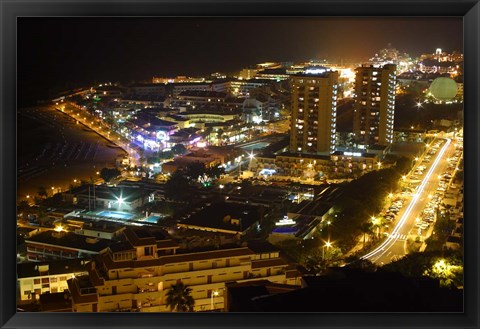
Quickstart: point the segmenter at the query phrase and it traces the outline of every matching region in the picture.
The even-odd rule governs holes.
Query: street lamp
[[[328,240],[322,248],[322,260],[325,260],[325,247],[328,248],[330,248],[332,245],[333,244],[329,241]]]
[[[214,308],[214,297],[218,296],[219,294],[219,292],[215,290],[213,292],[212,290],[211,299],[211,309],[213,312]]]
[[[253,151],[248,155],[249,159],[249,165],[248,170],[251,171],[251,167],[252,161],[255,157],[255,153],[254,155]]]

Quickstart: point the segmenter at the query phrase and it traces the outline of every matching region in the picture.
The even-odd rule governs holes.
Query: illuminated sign
[[[163,140],[161,141],[168,140],[169,140],[167,133],[163,131],[158,131],[157,134],[157,140]]]
[[[307,74],[321,74],[326,72],[327,70],[324,68],[314,68],[310,69],[306,69],[305,72]]]
[[[344,155],[349,156],[358,156],[358,157],[362,156],[362,153],[358,152],[343,152]]]
[[[276,226],[278,226],[293,225],[297,223],[291,219],[288,218],[288,216],[284,216],[280,221],[276,222]]]
[[[150,140],[145,140],[144,144],[145,144],[146,147],[151,149],[153,150],[158,148],[159,146],[159,145],[156,141]]]

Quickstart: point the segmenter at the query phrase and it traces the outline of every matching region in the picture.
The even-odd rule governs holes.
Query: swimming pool
[[[161,217],[162,216],[149,216],[149,217],[142,220],[144,222],[146,222],[156,224]]]
[[[133,218],[135,216],[129,213],[116,211],[102,211],[98,213],[95,215],[102,217],[108,218],[121,219],[128,220]]]

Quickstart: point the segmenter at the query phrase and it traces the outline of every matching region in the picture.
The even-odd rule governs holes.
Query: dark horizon
[[[39,97],[54,88],[66,88],[94,82],[148,80],[155,76],[172,76],[180,75],[199,76],[219,71],[228,73],[238,71],[246,66],[265,61],[296,61],[325,58],[334,61],[356,62],[368,59],[389,43],[395,48],[414,57],[426,52],[432,52],[438,47],[448,51],[463,50],[463,21],[461,17],[427,18],[350,18],[346,17],[284,18],[101,18],[18,18],[18,101]]]

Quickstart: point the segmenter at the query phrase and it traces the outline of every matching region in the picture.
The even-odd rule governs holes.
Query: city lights
[[[339,21],[350,33],[343,33],[322,16],[285,22],[289,24],[265,24],[262,16],[247,20],[230,17],[235,24],[218,24],[217,20],[142,18],[150,24],[119,18],[117,23],[94,29],[89,19],[71,20],[75,29],[59,19],[54,29],[38,19],[21,29],[18,48],[23,63],[37,63],[21,69],[20,99],[18,108],[17,205],[17,310],[86,313],[235,312],[254,311],[351,312],[357,306],[364,312],[458,312],[463,305],[464,189],[463,116],[464,80],[462,20],[438,18],[438,24],[421,16],[408,21],[344,17]],[[262,49],[274,49],[277,60],[265,58],[256,47],[249,47],[249,61],[245,63],[245,32],[254,30]],[[58,29],[90,59],[71,63],[72,48],[52,38]],[[299,42],[293,36],[317,34],[319,26],[325,41],[319,50],[310,42]],[[397,294],[370,294],[383,289],[387,287],[402,287]],[[365,37],[379,49],[358,48],[358,41]],[[46,41],[48,52],[42,46],[31,52],[32,38]],[[423,51],[417,26],[422,26],[422,40],[431,40],[433,45]],[[317,293],[334,287],[340,292],[324,298]],[[181,31],[186,30],[201,42],[192,43]],[[402,38],[390,33],[393,21]],[[138,54],[157,59],[157,64],[143,59]],[[195,53],[214,60],[202,62]],[[438,33],[438,26],[453,33]],[[230,55],[221,54],[226,44]],[[118,65],[97,65],[106,62]]]

